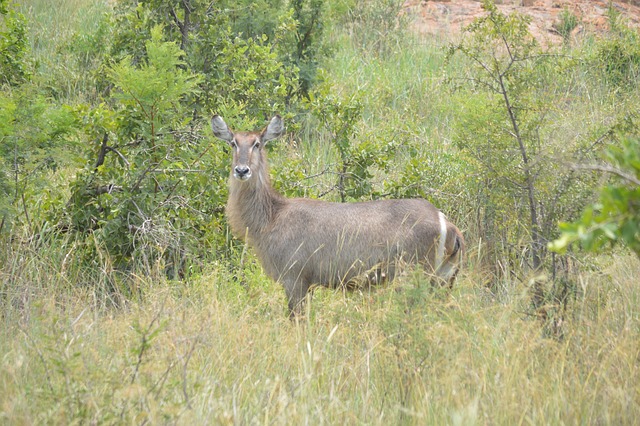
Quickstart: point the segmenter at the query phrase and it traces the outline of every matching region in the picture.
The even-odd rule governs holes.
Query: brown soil
[[[556,28],[561,19],[561,13],[565,10],[572,12],[578,19],[579,25],[572,31],[571,36],[575,37],[590,32],[600,32],[608,29],[607,9],[611,3],[626,19],[629,25],[636,28],[640,27],[640,0],[616,1],[612,2],[599,0],[504,0],[496,2],[499,9],[506,14],[516,11],[531,17],[530,32],[543,44],[557,44],[562,42],[562,37]],[[453,0],[447,1],[407,0],[404,5],[404,11],[412,20],[412,26],[418,33],[433,35],[446,38],[460,34],[462,29],[476,17],[485,13],[481,6],[481,2],[477,0]]]

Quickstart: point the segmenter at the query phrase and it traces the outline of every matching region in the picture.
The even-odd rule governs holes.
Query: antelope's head
[[[261,148],[269,141],[278,138],[283,134],[285,129],[282,118],[278,115],[274,116],[262,132],[232,132],[222,118],[218,115],[214,115],[211,121],[211,125],[214,135],[218,138],[226,142],[231,146],[233,153],[232,176],[240,181],[248,181],[252,176],[254,171],[258,170],[262,165],[262,157]]]

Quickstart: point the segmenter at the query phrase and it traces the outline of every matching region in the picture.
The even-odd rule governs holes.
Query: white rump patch
[[[440,226],[440,233],[438,246],[436,254],[435,263],[435,270],[437,271],[440,267],[444,259],[446,239],[447,234],[446,221],[444,214],[440,211],[438,214]]]

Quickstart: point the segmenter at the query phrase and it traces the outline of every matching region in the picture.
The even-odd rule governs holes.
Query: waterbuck
[[[290,315],[294,316],[303,312],[303,304],[310,286],[319,285],[335,288],[341,286],[349,287],[355,282],[373,283],[395,277],[398,263],[420,264],[433,280],[452,285],[458,270],[464,242],[461,232],[432,204],[422,199],[398,199],[348,203],[339,203],[303,198],[287,198],[276,192],[271,185],[264,144],[284,134],[284,123],[279,115],[274,116],[262,132],[232,132],[220,116],[216,115],[210,120],[214,135],[232,146],[233,156],[226,213],[234,237],[246,240],[255,251],[266,274],[283,285],[287,296]]]

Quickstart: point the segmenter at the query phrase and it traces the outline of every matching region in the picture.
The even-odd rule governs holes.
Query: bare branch
[[[461,80],[473,83],[474,84],[485,87],[491,91],[498,94],[502,94],[501,93],[500,89],[495,86],[493,86],[490,82],[484,81],[481,79],[469,77],[464,77],[466,78],[460,78],[457,80]]]
[[[570,168],[577,170],[586,170],[599,171],[607,173],[613,174],[637,186],[640,186],[640,180],[634,176],[617,168],[610,165],[598,165],[594,164],[590,165],[584,164],[570,164]]]
[[[102,141],[100,150],[96,164],[95,169],[97,169],[102,165],[104,164],[105,156],[107,151],[108,133],[105,133]]]
[[[157,169],[151,170],[151,173],[161,173],[165,174],[176,173],[207,173],[207,170],[199,169],[194,169],[188,168],[186,169]]]
[[[126,158],[116,149],[112,147],[108,146],[106,147],[106,151],[108,151],[116,153],[124,162],[129,168],[130,164]]]
[[[170,8],[170,13],[173,18],[175,23],[178,27],[181,32],[183,31],[184,26],[183,24],[178,17],[173,7]]]

